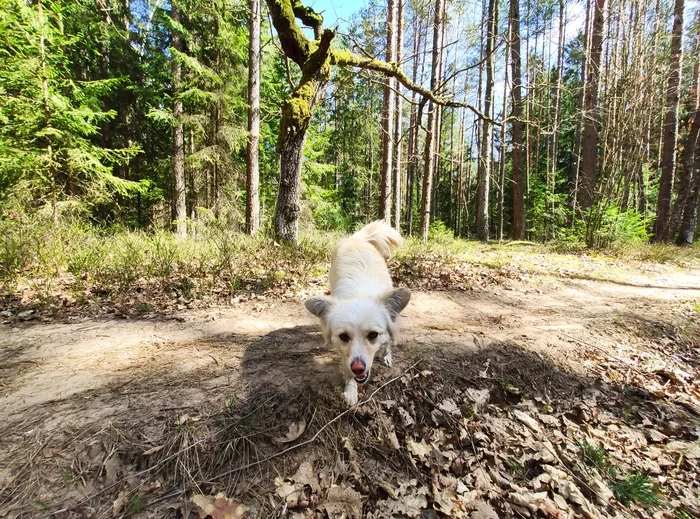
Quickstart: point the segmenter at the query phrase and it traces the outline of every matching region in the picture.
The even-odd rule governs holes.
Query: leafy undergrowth
[[[378,374],[356,409],[345,409],[341,396],[309,387],[285,391],[251,391],[245,401],[228,400],[224,409],[168,410],[150,416],[126,411],[112,422],[33,432],[31,422],[4,432],[7,439],[17,441],[6,459],[12,460],[0,493],[0,502],[10,517],[53,513],[56,518],[120,516],[189,518],[210,516],[215,519],[253,517],[323,518],[514,517],[594,518],[605,517],[699,517],[700,511],[697,476],[700,465],[697,416],[671,396],[679,392],[679,383],[667,384],[668,394],[653,395],[638,383],[615,384],[620,366],[605,368],[598,380],[574,374],[549,360],[510,343],[469,355],[436,356],[431,363],[418,359],[404,370]],[[51,409],[38,410],[34,419],[46,419]],[[132,394],[157,389],[135,387]]]
[[[41,319],[59,316],[108,314],[124,317],[148,314],[173,314],[186,309],[256,300],[263,306],[268,298],[294,298],[325,290],[330,251],[340,235],[327,233],[305,234],[297,246],[279,245],[266,236],[250,237],[213,226],[198,226],[193,236],[181,241],[168,232],[146,233],[120,230],[114,233],[103,233],[93,228],[64,222],[54,225],[39,221],[6,222],[1,222],[0,259],[0,317],[7,321]],[[472,290],[494,285],[506,285],[512,281],[528,281],[532,275],[634,282],[639,273],[658,275],[678,267],[697,267],[700,263],[698,249],[663,246],[640,246],[603,252],[558,253],[551,247],[521,242],[491,245],[438,236],[427,244],[411,238],[389,265],[396,282],[414,288],[428,290]]]

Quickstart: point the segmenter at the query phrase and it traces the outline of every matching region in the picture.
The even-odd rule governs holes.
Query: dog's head
[[[381,298],[367,298],[337,299],[330,296],[318,296],[307,299],[304,304],[310,312],[321,319],[323,332],[327,342],[336,346],[341,354],[341,360],[354,377],[358,384],[365,384],[369,379],[374,357],[377,351],[393,342],[395,334],[395,320],[409,302],[411,294],[410,289],[400,288],[390,291]]]

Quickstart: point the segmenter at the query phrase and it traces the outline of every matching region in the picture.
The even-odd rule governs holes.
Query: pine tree
[[[113,174],[113,168],[126,162],[138,152],[137,147],[110,149],[96,145],[101,123],[114,119],[115,112],[101,110],[101,100],[119,86],[120,80],[77,81],[71,74],[67,57],[76,41],[63,32],[66,7],[60,2],[45,3],[40,1],[33,5],[13,0],[1,0],[0,5],[0,48],[3,54],[0,64],[0,153],[0,185],[3,194],[22,183],[28,186],[38,199],[50,205],[53,218],[57,218],[59,202],[69,196],[78,198],[89,205],[108,201],[116,194],[124,196],[141,190],[140,184],[122,179]]]

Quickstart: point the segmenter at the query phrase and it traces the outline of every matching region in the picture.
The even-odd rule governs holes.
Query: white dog
[[[313,314],[320,318],[323,337],[328,345],[335,345],[341,354],[341,369],[345,382],[344,395],[348,405],[355,405],[358,400],[358,384],[365,384],[369,379],[375,354],[379,351],[386,366],[392,366],[391,345],[396,342],[396,319],[409,302],[412,293],[406,288],[394,289],[385,261],[404,242],[399,233],[383,221],[375,221],[349,237],[341,240],[333,250],[330,271],[331,296],[316,296],[305,301],[306,308]]]

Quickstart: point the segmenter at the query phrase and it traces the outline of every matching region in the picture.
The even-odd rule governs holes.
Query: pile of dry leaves
[[[547,359],[506,344],[470,356],[444,358],[415,364],[393,378],[379,371],[358,408],[344,409],[341,396],[309,388],[291,393],[257,393],[223,411],[156,416],[158,423],[140,422],[136,415],[97,430],[82,428],[18,444],[13,458],[19,463],[5,472],[1,495],[6,517],[34,516],[39,504],[60,519],[115,516],[231,519],[249,517],[331,518],[338,517],[399,518],[448,517],[465,518],[530,517],[574,518],[629,517],[687,518],[700,516],[697,481],[700,459],[698,415],[680,401],[650,393],[632,381],[629,385],[577,376],[556,367]],[[47,495],[57,496],[67,483],[55,477],[55,467],[70,464],[69,475],[84,492],[58,503],[45,501]]]

